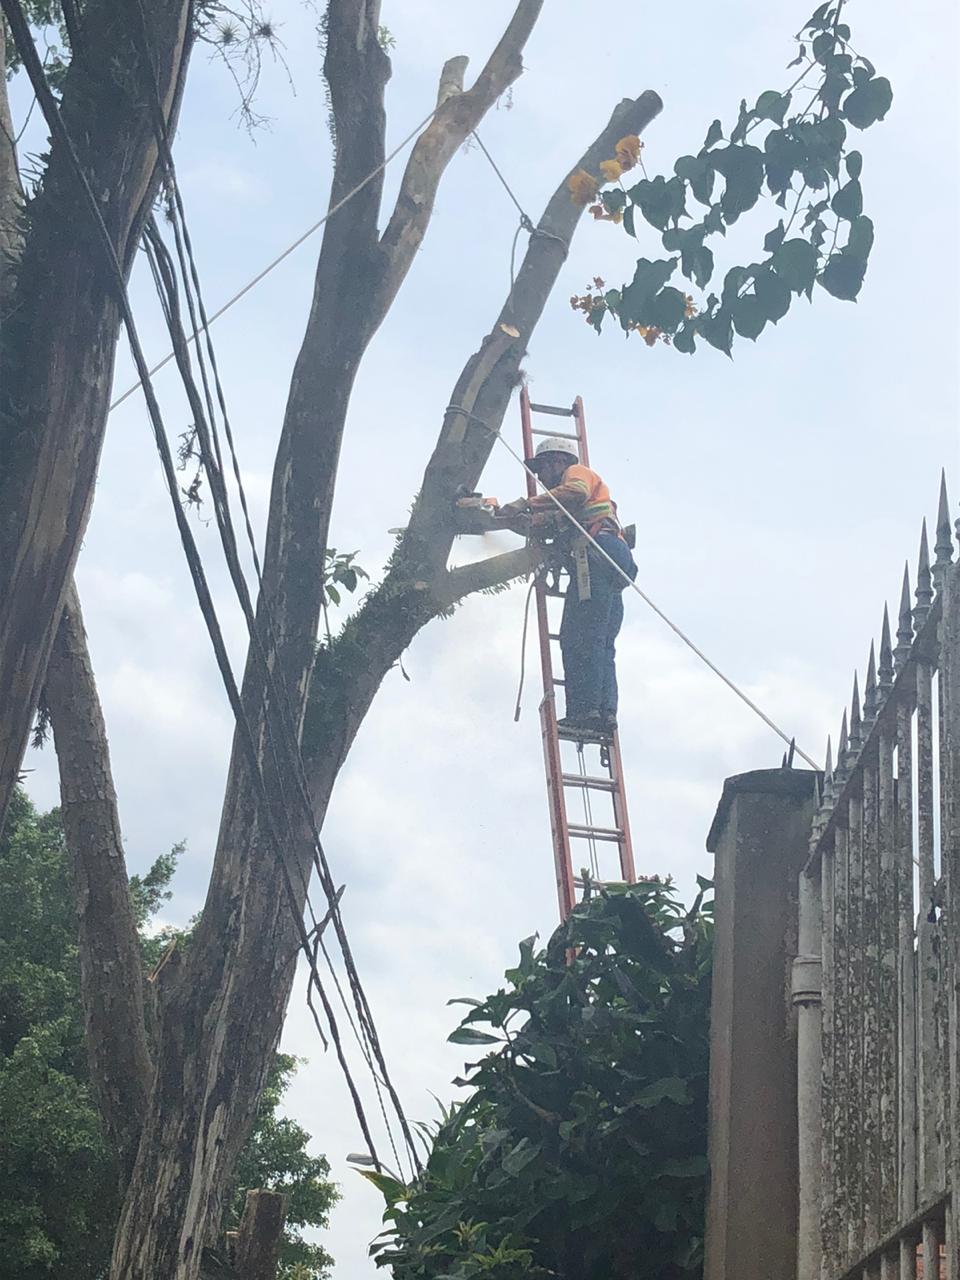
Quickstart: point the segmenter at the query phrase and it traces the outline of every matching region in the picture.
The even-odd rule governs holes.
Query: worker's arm
[[[536,495],[528,500],[528,509],[532,512],[555,509],[557,502],[568,511],[575,512],[585,504],[590,492],[590,485],[586,468],[576,464],[568,468],[561,484],[545,493]]]

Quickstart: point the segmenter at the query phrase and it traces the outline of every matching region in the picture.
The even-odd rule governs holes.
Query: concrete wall
[[[707,1228],[705,1280],[796,1280],[798,1180],[796,1019],[790,1000],[791,964],[797,953],[798,876],[805,862],[814,807],[814,773],[779,769],[757,771],[728,779],[706,845],[715,854],[716,926],[711,1026],[710,1115],[711,1178]]]

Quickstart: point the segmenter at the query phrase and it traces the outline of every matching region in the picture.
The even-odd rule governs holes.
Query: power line
[[[387,167],[390,163],[422,130],[432,119],[439,107],[434,107],[428,115],[406,135],[402,141],[369,173],[341,199],[329,209],[325,215],[305,231],[230,298],[206,319],[206,326],[211,325],[231,308],[351,200]],[[109,407],[110,413],[132,395],[141,385],[140,379],[125,390]],[[174,359],[173,350],[147,371],[152,376]]]

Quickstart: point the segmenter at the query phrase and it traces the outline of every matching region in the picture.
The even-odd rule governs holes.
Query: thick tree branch
[[[387,312],[423,239],[432,214],[435,197],[442,175],[453,156],[497,100],[522,72],[522,51],[542,8],[543,0],[520,0],[511,22],[471,89],[465,92],[451,92],[450,62],[444,69],[438,97],[439,107],[430,124],[417,141],[407,164],[394,210],[381,239],[382,263],[381,279],[372,303],[372,323],[377,327]]]
[[[531,573],[543,563],[545,549],[532,541],[523,547],[449,570],[434,588],[434,597],[446,607],[452,606],[473,593],[501,586]]]
[[[79,930],[81,981],[90,1076],[107,1133],[126,1173],[130,1173],[145,1112],[150,1084],[151,1066],[145,1025],[140,951],[130,895],[104,721],[87,647],[77,590],[71,583],[48,665],[45,688],[60,772],[62,814],[67,846],[73,862]]]
[[[0,824],[18,771],[66,591],[89,514],[106,418],[118,329],[116,294],[68,153],[55,140],[41,187],[30,208],[30,229],[16,273],[16,285],[0,337],[0,593],[0,704],[5,710],[0,736]],[[138,85],[147,70],[139,65],[132,23],[139,22],[139,6],[91,0],[84,8],[85,41],[74,53],[65,83],[61,113],[122,262],[129,268],[155,188],[156,149],[148,111],[142,109]],[[161,101],[172,129],[180,97],[189,44],[190,0],[152,0],[146,18]],[[31,47],[18,0],[2,0],[3,9],[25,51]]]

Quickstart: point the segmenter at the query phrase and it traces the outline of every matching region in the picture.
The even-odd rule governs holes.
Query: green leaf
[[[781,219],[776,228],[772,229],[766,236],[764,240],[764,250],[769,253],[774,253],[783,242],[785,233],[784,221]]]
[[[602,193],[600,198],[607,212],[612,213],[622,212],[627,204],[627,193],[618,187],[615,187]]]
[[[698,330],[709,344],[729,356],[731,352],[733,336],[732,320],[729,311],[724,308],[720,308],[711,315],[703,315],[699,316]]]
[[[500,1043],[500,1039],[496,1036],[482,1032],[470,1027],[459,1027],[447,1037],[449,1043],[468,1045]]]
[[[726,180],[725,190],[721,199],[721,206],[726,223],[730,225],[736,221],[742,213],[752,208],[759,198],[765,174],[764,155],[758,148],[745,145],[735,145],[712,152],[714,167]]]
[[[753,295],[749,294],[734,300],[731,309],[734,328],[740,336],[755,341],[767,323],[768,317],[760,299]]]
[[[387,1174],[368,1169],[358,1169],[357,1172],[380,1190],[390,1207],[408,1196],[408,1188],[401,1182]]]
[[[643,259],[638,260],[633,280],[623,289],[620,312],[621,322],[630,323],[644,323],[646,308],[652,296],[664,286],[673,274],[677,263],[677,258],[654,261]]]
[[[724,278],[724,282],[721,294],[721,306],[730,307],[739,295],[741,290],[750,278],[751,273],[748,269],[741,266],[734,266],[728,270]]]
[[[793,238],[784,242],[773,257],[771,265],[783,282],[797,294],[811,291],[816,277],[817,255],[809,241],[799,238]]]
[[[679,158],[674,165],[674,172],[677,177],[689,183],[694,197],[701,204],[710,205],[715,184],[715,172],[710,154],[696,157],[687,155]]]
[[[872,220],[865,215],[861,215],[852,222],[844,252],[866,262],[871,252],[874,240],[874,226]]]
[[[775,325],[788,312],[792,299],[791,290],[783,280],[768,268],[754,275],[754,294],[760,302],[769,321]]]
[[[856,179],[852,179],[835,193],[831,202],[831,208],[838,217],[847,221],[853,221],[861,215],[863,207],[863,196],[860,182]]]
[[[730,135],[730,141],[732,145],[737,145],[743,142],[746,136],[747,129],[754,118],[753,113],[747,107],[745,98],[740,103],[739,115],[737,123]]]
[[[650,301],[646,309],[647,322],[672,335],[685,318],[686,298],[680,291],[672,287],[668,287],[659,291]]]
[[[696,347],[695,341],[697,326],[695,319],[687,319],[674,335],[672,344],[674,349],[684,354],[694,354]]]
[[[526,1166],[540,1154],[540,1144],[534,1144],[528,1138],[524,1137],[504,1156],[501,1167],[510,1177],[516,1177],[521,1171]]]
[[[829,55],[833,53],[836,42],[835,38],[832,32],[824,32],[814,38],[812,45],[812,53],[814,58],[819,62],[824,63]]]
[[[623,225],[625,230],[631,237],[636,238],[635,223],[635,206],[632,204],[627,204],[623,212]]]
[[[684,181],[679,177],[672,178],[668,181],[659,175],[651,180],[643,179],[630,189],[630,196],[646,220],[662,232],[671,222],[675,224],[686,213]]]
[[[450,998],[447,1002],[447,1006],[460,1004],[470,1006],[474,1008],[478,1008],[483,1007],[484,1002],[478,999],[470,997]]]
[[[862,156],[860,152],[856,151],[850,151],[845,158],[845,165],[848,175],[852,179],[859,179],[862,172]]]
[[[852,86],[848,76],[839,70],[831,69],[825,76],[820,92],[820,98],[829,111],[836,111],[844,94]]]
[[[708,150],[723,138],[722,124],[720,120],[716,118],[711,125],[703,145],[703,150]]]
[[[754,109],[754,115],[761,119],[767,119],[782,127],[786,111],[790,105],[791,97],[790,93],[784,94],[774,90],[768,90],[760,95]]]
[[[341,597],[339,592],[333,584],[327,583],[324,588],[327,598],[335,605],[339,605],[341,602]]]
[[[843,250],[830,257],[818,278],[820,284],[833,296],[841,300],[854,301],[858,295],[864,280],[866,263]]]
[[[764,142],[764,159],[766,182],[770,192],[776,195],[789,189],[794,175],[804,164],[806,157],[806,150],[790,130],[774,130],[769,133]]]
[[[892,103],[893,97],[892,88],[888,79],[884,77],[876,77],[858,85],[848,96],[843,103],[843,114],[850,124],[861,130],[866,128],[885,117]]]

